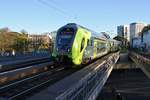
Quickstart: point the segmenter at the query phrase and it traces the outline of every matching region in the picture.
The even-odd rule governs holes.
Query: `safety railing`
[[[94,70],[93,70],[89,73],[83,78],[75,85],[69,89],[67,90],[63,93],[55,98],[57,100],[92,100],[96,99],[96,98],[100,92],[103,86],[110,74],[112,70],[114,65],[117,61],[119,57],[119,52],[117,52],[112,55],[107,59],[97,66],[96,66]]]

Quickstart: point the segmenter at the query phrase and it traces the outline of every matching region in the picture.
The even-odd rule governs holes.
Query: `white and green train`
[[[89,62],[93,60],[94,59],[98,58],[107,54],[110,52],[112,52],[118,50],[118,41],[113,40],[111,39],[107,39],[104,34],[98,33],[97,33],[79,25],[74,23],[70,23],[60,28],[57,32],[56,39],[53,52],[52,55],[54,59],[58,62],[70,62],[76,65],[84,64]]]

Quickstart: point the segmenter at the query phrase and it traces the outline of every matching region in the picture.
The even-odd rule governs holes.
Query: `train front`
[[[60,28],[57,32],[56,41],[55,48],[54,52],[55,50],[55,60],[56,62],[65,63],[72,63],[72,46],[74,39],[76,31],[77,30],[76,27],[71,26],[69,25],[65,25],[64,27]]]

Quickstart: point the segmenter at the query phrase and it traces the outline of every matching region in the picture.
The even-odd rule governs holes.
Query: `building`
[[[56,37],[57,33],[57,31],[53,31],[49,34],[51,37],[53,42],[55,42]]]
[[[142,38],[141,36],[141,41],[143,45],[144,47],[145,45],[145,49],[150,50],[150,30],[148,31],[143,33]]]
[[[140,50],[141,46],[141,37],[136,37],[132,39],[132,46],[133,48],[137,48],[138,49],[139,48]]]
[[[45,35],[28,35],[28,39],[29,43],[30,43],[29,48],[32,48],[31,52],[32,51],[34,50],[34,51],[42,48],[43,49],[48,49],[51,43],[51,39],[49,35],[48,34],[47,32]]]
[[[145,23],[131,23],[130,26],[130,46],[133,47],[133,39],[138,38],[140,37],[141,33],[141,32],[146,25]]]
[[[118,36],[123,37],[125,39],[123,43],[125,45],[127,45],[130,40],[130,34],[128,33],[130,33],[129,29],[129,25],[121,25],[117,27],[117,32]]]

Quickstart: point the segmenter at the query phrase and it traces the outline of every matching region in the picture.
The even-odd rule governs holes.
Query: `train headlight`
[[[70,49],[67,49],[68,52],[70,52]]]

